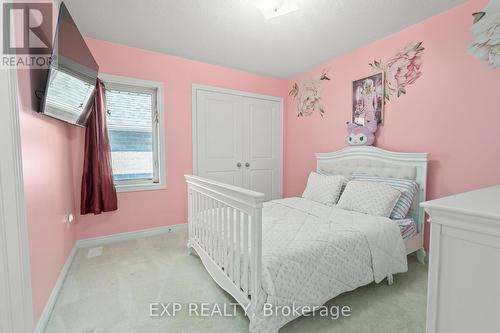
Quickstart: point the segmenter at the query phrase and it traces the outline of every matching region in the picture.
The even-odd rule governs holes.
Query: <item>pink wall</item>
[[[350,120],[351,100],[351,82],[372,73],[369,63],[376,59],[387,59],[408,43],[422,41],[426,49],[423,58],[423,76],[413,85],[408,87],[406,96],[391,101],[386,105],[385,122],[378,132],[376,146],[395,151],[420,152],[430,152],[428,184],[428,199],[500,183],[500,150],[496,144],[499,132],[496,126],[500,121],[498,98],[500,83],[500,71],[488,69],[486,63],[474,59],[466,50],[472,39],[469,30],[472,23],[472,13],[482,9],[487,1],[483,0],[474,0],[355,51],[338,59],[333,60],[295,78],[290,83],[319,72],[324,68],[331,68],[330,75],[332,80],[325,83],[323,95],[326,107],[326,114],[323,120],[318,115],[308,118],[297,118],[292,112],[292,103],[288,100],[288,109],[285,120],[284,179],[284,192],[286,196],[299,195],[303,190],[307,175],[315,166],[314,153],[332,151],[345,146],[346,122]]]
[[[287,81],[255,75],[244,72],[125,46],[88,38],[87,43],[99,65],[101,72],[111,74],[164,82],[165,91],[166,168],[167,172],[167,190],[118,193],[119,207],[118,211],[97,216],[89,215],[79,217],[76,226],[79,239],[175,224],[187,222],[186,184],[182,175],[192,173],[191,89],[193,83],[203,84],[276,96],[285,96],[287,88]],[[75,186],[79,186],[82,161],[82,148],[83,133],[79,133],[74,150],[74,164],[77,171],[75,175]]]
[[[72,228],[67,228],[65,222],[66,214],[75,210],[75,203],[73,181],[74,176],[70,150],[72,146],[70,139],[75,128],[50,118],[39,115],[33,112],[39,109],[39,101],[34,94],[35,89],[45,90],[44,84],[46,71],[36,70],[20,70],[18,72],[18,82],[20,102],[20,120],[25,200],[27,214],[32,292],[34,311],[34,323],[38,321],[60,273],[76,240],[76,230]],[[18,25],[16,33],[22,32],[22,27]],[[54,16],[57,9],[54,5]]]
[[[66,214],[75,210],[74,190],[72,181],[74,177],[70,150],[71,146],[70,137],[74,128],[61,122],[33,113],[38,107],[32,93],[37,85],[31,84],[39,81],[39,73],[19,69],[18,73],[21,108],[20,116],[25,199],[26,204],[30,254],[30,264],[32,279],[32,288],[34,308],[34,321],[38,321],[63,266],[75,242],[75,228],[66,228],[65,221]]]

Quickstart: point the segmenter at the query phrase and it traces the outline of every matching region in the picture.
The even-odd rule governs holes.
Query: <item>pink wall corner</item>
[[[167,189],[163,190],[122,193],[118,193],[118,211],[95,216],[91,215],[79,216],[76,226],[78,239],[101,236],[174,224],[186,223],[187,215],[186,187],[183,175],[192,172],[191,92],[193,83],[210,85],[219,87],[285,97],[287,88],[286,81],[176,57],[88,38],[85,39],[100,67],[100,72],[105,73],[163,82],[165,89],[165,118]],[[74,142],[80,142],[73,148],[75,172],[74,187],[79,188],[81,179],[83,130]],[[79,208],[79,194],[76,201]]]
[[[25,202],[26,206],[28,230],[34,313],[35,324],[38,321],[60,273],[76,240],[75,228],[65,226],[65,215],[75,211],[72,164],[70,157],[70,134],[74,130],[71,126],[50,118],[34,113],[38,108],[38,102],[33,94],[34,89],[44,89],[43,85],[39,87],[40,79],[45,74],[39,71],[18,70],[18,81],[21,105],[20,116]]]
[[[422,68],[423,76],[407,89],[407,94],[398,99],[391,100],[386,106],[384,125],[378,129],[376,146],[395,151],[420,152],[430,152],[427,197],[431,199],[500,183],[500,174],[496,171],[500,166],[500,150],[495,148],[498,134],[496,127],[500,120],[497,98],[500,85],[500,71],[488,69],[486,62],[476,60],[466,51],[472,40],[469,30],[472,23],[472,14],[485,6],[487,0],[474,0],[408,28],[337,59],[331,61],[290,80],[291,83],[330,67],[331,81],[326,82],[323,96],[326,106],[326,114],[324,120],[317,116],[306,118],[298,118],[292,115],[293,103],[289,100],[288,109],[289,115],[285,119],[285,187],[284,192],[286,196],[298,195],[303,190],[307,175],[315,167],[314,153],[336,150],[345,146],[346,121],[350,120],[351,100],[351,82],[374,72],[367,64],[375,60],[388,58],[408,43],[422,41],[425,48]]]

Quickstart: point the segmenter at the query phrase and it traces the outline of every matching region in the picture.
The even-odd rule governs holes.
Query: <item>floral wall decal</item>
[[[422,63],[422,54],[425,49],[422,45],[422,42],[408,44],[394,56],[386,61],[379,60],[369,64],[374,68],[385,72],[385,85],[384,98],[388,100],[395,95],[399,97],[407,92],[407,87],[415,82],[422,74],[420,70]]]
[[[470,30],[475,38],[473,44],[469,47],[469,51],[478,59],[488,61],[490,68],[496,68],[500,67],[500,1],[496,0],[492,0],[484,9],[483,11],[472,14],[474,18],[473,24]]]
[[[298,117],[306,116],[310,116],[316,111],[323,117],[326,109],[322,103],[321,95],[323,88],[322,81],[331,79],[327,76],[327,71],[323,70],[321,73],[310,78],[306,79],[299,83],[294,83],[289,93],[289,95],[293,97],[296,102],[295,110]]]

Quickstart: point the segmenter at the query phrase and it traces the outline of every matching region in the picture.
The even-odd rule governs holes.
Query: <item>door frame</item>
[[[280,125],[281,135],[279,145],[279,154],[280,166],[279,170],[280,188],[280,197],[282,197],[283,189],[283,138],[284,134],[283,130],[284,116],[284,101],[283,97],[267,95],[230,89],[194,83],[192,86],[192,161],[193,175],[199,175],[198,167],[197,122],[197,91],[205,91],[239,96],[278,102],[279,104],[279,111],[281,120]]]
[[[33,332],[33,308],[29,254],[29,246],[24,191],[20,125],[19,116],[20,108],[16,69],[0,69],[0,111],[0,142],[0,266],[0,292],[7,297],[0,297],[0,332],[12,332],[29,333]]]

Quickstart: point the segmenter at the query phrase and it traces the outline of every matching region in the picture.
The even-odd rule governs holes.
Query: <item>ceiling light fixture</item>
[[[295,1],[291,0],[255,0],[254,2],[256,6],[260,11],[264,17],[264,18],[269,19],[275,18],[295,11],[299,9]]]

